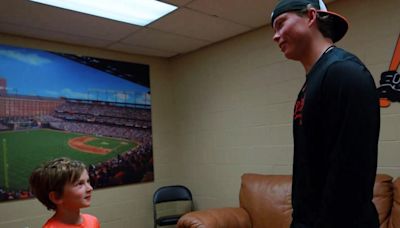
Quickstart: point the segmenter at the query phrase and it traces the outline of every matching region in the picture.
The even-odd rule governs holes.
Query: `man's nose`
[[[280,34],[276,31],[273,36],[272,38],[273,40],[274,41],[278,43],[279,42]]]

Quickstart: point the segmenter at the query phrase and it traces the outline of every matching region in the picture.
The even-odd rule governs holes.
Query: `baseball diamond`
[[[110,159],[126,152],[136,147],[138,145],[130,140],[87,135],[76,133],[46,129],[30,129],[32,130],[14,131],[10,131],[0,132],[1,145],[0,150],[0,163],[2,167],[0,171],[0,182],[2,186],[7,178],[10,190],[19,190],[23,189],[27,190],[28,186],[28,178],[32,170],[44,161],[57,157],[64,156],[83,161],[87,165],[96,164]],[[7,156],[7,162],[3,159]],[[2,168],[7,166],[7,169]],[[9,175],[5,176],[6,172]]]

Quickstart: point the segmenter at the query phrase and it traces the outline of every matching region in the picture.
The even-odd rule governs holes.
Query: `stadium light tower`
[[[4,176],[4,185],[6,190],[8,191],[9,187],[8,172],[8,167],[9,169],[8,162],[8,154],[7,142],[5,138],[2,139],[3,158]]]

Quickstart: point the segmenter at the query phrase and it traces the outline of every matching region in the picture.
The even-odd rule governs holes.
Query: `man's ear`
[[[314,8],[310,8],[309,10],[308,8],[307,15],[307,16],[309,20],[308,24],[310,27],[315,23],[316,25],[317,21],[317,13],[318,13],[316,9]]]
[[[58,205],[62,203],[62,199],[61,195],[54,191],[51,191],[49,194],[49,199],[56,205]]]

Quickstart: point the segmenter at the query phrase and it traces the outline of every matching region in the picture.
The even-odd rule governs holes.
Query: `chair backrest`
[[[158,225],[176,224],[180,216],[184,214],[193,210],[193,204],[191,191],[187,187],[180,185],[173,185],[171,186],[167,186],[161,187],[154,192],[153,199],[153,204],[154,218],[155,228],[157,224]]]

